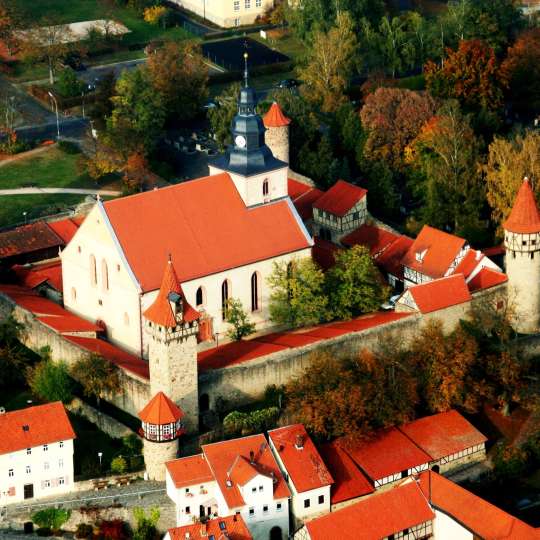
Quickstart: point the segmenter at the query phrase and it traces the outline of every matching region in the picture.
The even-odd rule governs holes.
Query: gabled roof
[[[426,225],[424,226],[410,248],[401,261],[403,265],[417,271],[434,279],[444,276],[449,269],[452,263],[466,245],[466,241],[461,238]],[[417,259],[421,256],[421,260]]]
[[[493,269],[484,267],[469,281],[468,286],[471,293],[486,289],[505,283],[508,279],[504,273],[493,270]]]
[[[331,214],[342,217],[346,215],[356,204],[366,196],[367,190],[349,183],[342,180],[339,180],[315,202],[313,206],[318,209],[323,210]]]
[[[266,114],[263,118],[263,122],[266,128],[279,127],[284,127],[290,124],[291,120],[285,116],[279,104],[274,101]]]
[[[143,291],[158,290],[163,277],[161,263],[171,255],[178,281],[184,283],[190,280],[311,247],[311,239],[305,232],[303,225],[291,209],[288,199],[281,200],[251,208],[245,206],[229,174],[224,173],[105,202],[103,207],[125,256]]]
[[[412,286],[407,289],[404,294],[410,294],[412,297],[419,311],[424,314],[436,311],[467,302],[471,300],[471,295],[464,278],[462,274],[458,274]]]
[[[398,428],[418,446],[435,460],[454,454],[485,442],[487,438],[473,426],[460,414],[454,410],[425,417],[403,425]]]
[[[207,461],[229,509],[233,509],[243,506],[245,502],[236,484],[227,485],[231,469],[239,457],[250,460],[250,452],[254,452],[254,459],[256,470],[263,475],[276,478],[273,486],[274,494],[274,499],[281,499],[289,497],[290,493],[273,455],[264,436],[260,434],[247,437],[205,445],[202,448]]]
[[[302,423],[268,431],[268,435],[273,444],[275,449],[296,489],[299,493],[330,485],[334,481],[324,462]],[[301,448],[296,447],[296,443],[301,440]]]
[[[480,538],[492,540],[532,540],[540,537],[540,529],[536,529],[498,508],[433,471],[422,472],[419,478],[419,484],[425,496],[429,499],[432,506],[446,514]]]
[[[380,540],[404,530],[432,520],[435,516],[422,492],[416,483],[411,482],[371,496],[347,507],[307,522],[306,526],[311,540]]]
[[[511,232],[524,234],[531,233],[540,233],[540,214],[530,182],[525,178],[518,192],[512,209],[508,218],[503,224],[504,229]]]
[[[166,468],[176,488],[189,487],[187,486],[198,485],[215,480],[214,476],[203,454],[200,454],[173,460],[166,463]]]
[[[47,224],[63,241],[66,245],[71,240],[77,231],[80,224],[73,220],[68,218],[62,220],[47,222]]]
[[[376,265],[383,271],[399,279],[403,279],[403,269],[402,260],[404,256],[411,247],[413,243],[412,239],[404,235],[402,235],[379,255],[375,261]]]
[[[462,274],[467,282],[469,277],[482,261],[485,255],[480,251],[472,249],[469,249],[463,258],[457,266],[453,272],[453,274]]]
[[[341,445],[360,468],[374,481],[426,463],[431,462],[431,457],[415,445],[410,439],[397,429],[393,427],[376,433],[373,439],[348,446],[344,441]]]
[[[158,425],[172,424],[175,423],[184,416],[183,411],[169,398],[163,393],[163,392],[159,391],[138,414],[139,418],[144,422],[149,424]]]
[[[336,257],[342,249],[332,242],[323,239],[315,235],[314,240],[314,244],[312,248],[312,258],[323,270],[327,270],[333,267],[336,262]]]
[[[305,221],[313,217],[313,203],[323,195],[323,192],[317,188],[290,178],[288,180],[288,194],[301,218]]]
[[[33,252],[60,247],[65,243],[60,236],[53,231],[44,221],[40,221],[30,224],[24,225],[8,231],[0,232],[0,259],[21,255]]]
[[[63,288],[61,260],[56,260],[52,262],[38,263],[29,266],[15,265],[11,268],[17,277],[18,282],[22,285],[31,289],[35,288],[44,283],[48,283],[51,287],[60,292]]]
[[[0,414],[0,431],[3,435],[0,439],[0,455],[14,452],[46,444],[70,440],[76,437],[62,402],[54,402]]]
[[[373,493],[375,490],[371,483],[368,479],[346,452],[336,442],[332,442],[321,445],[319,449],[326,465],[334,480],[331,490],[331,503],[335,504]]]
[[[341,239],[341,243],[347,247],[351,247],[357,245],[363,245],[369,248],[371,256],[374,257],[380,254],[400,237],[399,235],[373,225],[365,224],[347,235]]]
[[[154,323],[169,328],[175,328],[178,324],[168,296],[172,293],[179,295],[182,299],[182,307],[183,311],[182,318],[183,322],[191,322],[197,320],[200,316],[199,312],[192,307],[187,301],[177,278],[171,259],[169,259],[166,264],[159,293],[153,303],[147,308],[143,314],[145,318]]]
[[[252,540],[252,536],[247,527],[241,515],[232,515],[234,516],[222,517],[208,520],[204,523],[197,523],[180,527],[173,528],[168,530],[169,535],[171,540],[208,540],[213,537],[216,540]]]
[[[251,463],[248,458],[238,455],[229,471],[229,476],[232,481],[239,486],[243,486],[259,475],[268,476],[264,469],[259,470],[255,462]]]

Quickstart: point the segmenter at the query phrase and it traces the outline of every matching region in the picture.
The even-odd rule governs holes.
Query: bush
[[[159,508],[151,508],[148,517],[145,513],[144,509],[138,507],[133,509],[133,514],[136,521],[136,527],[133,536],[133,540],[155,540],[158,536],[157,526],[160,516],[160,512]]]
[[[85,523],[80,523],[77,527],[75,534],[75,537],[79,539],[87,539],[92,537],[93,533],[93,529],[92,525]]]
[[[54,533],[58,533],[63,525],[68,521],[71,515],[71,511],[69,510],[57,508],[46,508],[48,509],[41,510],[31,515],[31,520],[42,529],[48,529]]]
[[[267,430],[274,427],[280,413],[278,407],[268,407],[268,408],[256,410],[249,413],[245,413],[237,411],[233,411],[226,416],[223,421],[223,426],[226,433],[230,435],[234,435],[238,434],[247,435]]]
[[[48,358],[39,362],[35,367],[27,369],[27,377],[28,383],[34,394],[46,401],[60,401],[66,404],[70,402],[73,398],[73,390],[74,386],[73,381],[69,375],[68,366],[63,362],[54,362]]]
[[[52,532],[50,528],[46,527],[41,527],[36,530],[36,534],[41,537],[46,537],[51,536]]]
[[[121,474],[126,472],[127,468],[127,463],[125,459],[121,456],[119,456],[114,458],[111,462],[111,471],[116,474]]]
[[[116,519],[112,520],[104,520],[100,522],[99,527],[100,532],[99,537],[105,540],[122,540],[127,538],[126,529],[124,522],[120,519]]]
[[[60,73],[57,80],[56,85],[57,91],[64,97],[72,97],[79,96],[85,88],[85,84],[77,78],[77,76],[74,71],[70,68],[64,68]]]
[[[60,140],[58,143],[58,148],[65,153],[73,155],[81,153],[79,146],[75,143],[68,141]]]

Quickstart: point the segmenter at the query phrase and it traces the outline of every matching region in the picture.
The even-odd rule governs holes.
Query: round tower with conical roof
[[[165,463],[172,460],[176,459],[178,452],[178,439],[184,432],[184,427],[181,421],[184,415],[183,411],[170,399],[162,392],[158,392],[138,415],[142,422],[141,434],[144,439],[144,457],[146,469],[149,479],[159,481],[165,481]]]
[[[145,320],[145,329],[147,336],[151,395],[163,392],[184,411],[184,426],[188,432],[198,431],[198,379],[197,356],[197,339],[200,314],[187,302],[173,266],[173,261],[169,258],[166,265],[159,293],[150,307],[143,313]]]
[[[531,184],[529,180],[525,178],[519,190],[512,210],[507,220],[503,223],[504,233],[504,241],[506,252],[506,271],[508,278],[508,298],[513,327],[518,332],[526,334],[539,332],[540,326],[540,215]]]
[[[262,120],[267,130],[265,136],[266,143],[276,158],[286,163],[289,163],[289,127],[291,120],[285,116],[278,102],[274,102]]]

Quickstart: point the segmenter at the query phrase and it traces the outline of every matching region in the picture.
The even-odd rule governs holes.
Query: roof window
[[[426,249],[416,252],[415,257],[417,262],[418,262],[422,263],[428,250]]]

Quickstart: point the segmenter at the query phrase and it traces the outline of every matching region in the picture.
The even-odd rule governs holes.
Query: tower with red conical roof
[[[508,298],[512,308],[512,323],[516,331],[526,334],[539,332],[540,326],[540,214],[530,181],[526,177],[519,190],[512,210],[508,218],[503,225],[505,236],[504,240],[506,251],[506,272],[508,276]]]
[[[162,392],[183,409],[185,429],[189,432],[198,430],[198,380],[197,357],[197,338],[200,314],[187,302],[170,258],[166,264],[159,293],[152,304],[144,311],[145,327],[148,343],[148,351],[151,395]]]
[[[182,420],[184,412],[160,390],[139,413],[142,424],[141,433],[144,438],[144,457],[146,470],[150,480],[165,481],[165,463],[176,458],[178,453],[178,439],[184,431]]]
[[[286,163],[289,163],[289,127],[291,120],[285,116],[280,106],[277,102],[273,103],[263,119],[263,123],[267,130],[265,134],[266,143],[276,158]]]

